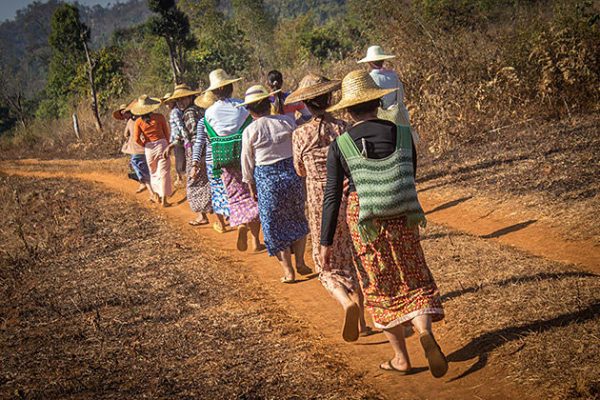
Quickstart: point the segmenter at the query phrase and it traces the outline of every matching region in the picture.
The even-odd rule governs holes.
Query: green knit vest
[[[358,229],[362,240],[367,243],[376,239],[380,232],[382,227],[378,220],[390,219],[406,215],[408,226],[425,226],[426,222],[425,216],[417,197],[412,160],[412,140],[409,126],[398,125],[397,133],[396,150],[386,158],[380,159],[370,159],[363,156],[351,137],[347,132],[336,139],[340,150],[349,168],[359,199],[359,214]]]
[[[205,117],[204,121],[205,127],[209,138],[212,151],[213,167],[213,177],[218,178],[221,176],[222,168],[225,167],[238,164],[241,156],[243,131],[253,120],[250,115],[236,133],[228,136],[219,136],[210,125]]]

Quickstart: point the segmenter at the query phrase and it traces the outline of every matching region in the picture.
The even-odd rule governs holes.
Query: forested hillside
[[[564,118],[599,111],[600,61],[599,2],[590,0],[542,0],[531,2],[468,0],[458,2],[443,0],[259,0],[132,0],[109,7],[79,7],[69,20],[80,21],[88,28],[100,115],[110,124],[107,111],[118,103],[128,101],[142,93],[158,96],[170,91],[175,81],[184,81],[194,86],[205,86],[209,70],[219,67],[246,78],[246,83],[262,81],[267,70],[278,68],[286,74],[289,89],[309,70],[337,77],[353,69],[368,45],[376,43],[399,56],[392,65],[404,81],[411,118],[422,133],[431,152],[438,154],[465,140],[472,140],[485,132],[526,121]],[[19,13],[16,20],[0,25],[1,66],[0,75],[0,129],[12,128],[12,138],[25,137],[36,141],[41,133],[32,127],[37,123],[55,126],[53,134],[58,135],[71,124],[62,120],[77,109],[85,120],[91,102],[86,59],[78,37],[51,46],[48,42],[53,14],[61,2],[52,0],[47,3],[35,3]],[[67,29],[64,19],[56,21],[56,30]]]

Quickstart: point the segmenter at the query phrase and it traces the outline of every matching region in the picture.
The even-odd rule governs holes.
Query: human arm
[[[133,136],[134,134],[134,141],[139,145],[142,147],[145,147],[145,141],[142,135],[141,129],[140,125],[142,121],[141,118],[137,119],[134,125]]]
[[[298,130],[292,134],[293,157],[294,165],[296,172],[299,176],[303,177],[307,175],[306,169],[303,158],[303,143],[301,135]]]
[[[321,228],[321,233],[320,244],[324,246],[332,246],[336,229],[339,210],[342,198],[344,182],[344,171],[341,158],[341,154],[335,140],[330,146],[328,153],[326,166],[327,170],[327,180],[324,195]]]
[[[194,141],[192,145],[192,166],[190,175],[189,179],[194,179],[195,175],[197,174],[198,168],[197,168],[201,160],[204,148],[209,145],[205,126],[204,121],[204,116],[198,122],[196,126],[196,135]]]
[[[241,158],[240,159],[242,170],[242,178],[243,182],[253,185],[254,183],[255,155],[254,148],[254,141],[253,137],[255,136],[253,127],[254,123],[246,128],[243,133],[242,144]]]

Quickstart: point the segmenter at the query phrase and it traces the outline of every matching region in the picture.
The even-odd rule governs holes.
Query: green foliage
[[[153,34],[163,38],[167,45],[169,57],[171,64],[174,82],[179,83],[186,71],[186,61],[187,53],[196,46],[196,41],[190,30],[190,24],[188,16],[178,8],[174,0],[148,0],[149,9],[158,14],[149,18],[147,25]]]
[[[82,40],[89,40],[90,31],[80,20],[78,7],[68,4],[61,4],[54,13],[51,22],[51,32],[49,38],[49,42],[51,49],[51,55],[47,85],[45,91],[46,99],[41,102],[35,116],[43,118],[57,118],[66,114],[68,109],[68,100],[70,96],[70,87],[77,73],[78,66],[84,61],[85,57]]]
[[[122,70],[124,65],[121,53],[118,48],[112,47],[105,47],[93,53],[92,57],[95,61],[95,86],[98,93],[98,101],[100,109],[106,109],[112,99],[119,98],[125,94],[128,88],[128,82]],[[80,64],[75,78],[72,84],[72,90],[77,93],[83,98],[89,93],[89,84],[86,64]]]
[[[250,53],[252,65],[261,69],[271,68],[268,66],[273,63],[274,54],[276,51],[273,45],[273,38],[276,22],[266,9],[263,0],[232,0],[233,12],[233,22],[238,31],[237,35],[232,36],[243,42],[246,48],[250,49]]]
[[[338,61],[344,59],[353,51],[358,39],[351,31],[346,29],[343,20],[334,20],[323,26],[316,27],[311,30],[304,32],[299,39],[299,43],[306,53],[315,58],[321,63],[328,61]]]

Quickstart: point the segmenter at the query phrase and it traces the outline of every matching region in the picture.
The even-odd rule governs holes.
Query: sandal
[[[187,222],[192,226],[197,226],[206,225],[210,222],[206,219],[203,219],[199,221],[198,220],[194,220]]]
[[[225,233],[227,231],[225,227],[217,222],[213,223],[213,229],[219,233]]]
[[[295,279],[291,278],[282,277],[281,279],[280,277],[280,282],[286,284],[293,284],[297,282]]]
[[[381,333],[381,331],[379,331],[367,326],[365,331],[360,332],[359,335],[361,337],[366,337]]]
[[[247,245],[248,233],[248,227],[244,225],[241,225],[238,229],[237,250],[242,252],[247,250],[248,244]]]
[[[431,333],[427,332],[424,332],[419,335],[420,342],[425,352],[425,355],[428,361],[430,372],[436,378],[440,378],[444,376],[448,369],[448,362],[440,347]]]
[[[355,303],[354,303],[349,307],[345,310],[343,330],[342,335],[344,341],[349,342],[353,342],[358,340],[359,336],[359,331],[358,327],[360,312],[359,306]]]
[[[309,275],[313,273],[312,269],[305,265],[304,265],[300,267],[301,268],[296,267],[296,271],[301,275]]]
[[[392,365],[392,361],[391,360],[379,365],[379,368],[384,371],[393,372],[400,375],[409,375],[413,373],[413,372],[412,368],[407,370],[400,370],[396,368]]]

